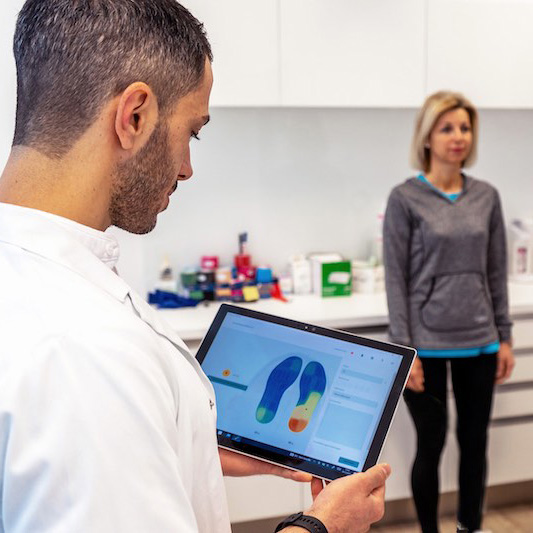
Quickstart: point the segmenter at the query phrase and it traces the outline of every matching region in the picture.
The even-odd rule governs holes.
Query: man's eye
[[[194,138],[196,140],[200,140],[200,138],[196,132],[192,131],[191,132],[191,138]]]

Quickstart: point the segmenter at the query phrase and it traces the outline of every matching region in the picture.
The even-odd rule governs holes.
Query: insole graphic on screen
[[[302,359],[297,356],[291,356],[280,363],[272,370],[266,384],[265,390],[256,410],[256,418],[258,422],[265,424],[271,422],[274,418],[277,412],[281,398],[285,392],[296,380],[300,372],[302,365]]]
[[[289,420],[289,429],[294,432],[301,432],[307,427],[312,416],[326,388],[326,377],[324,369],[320,363],[314,361],[307,364],[300,379],[300,396],[296,406],[293,411]]]

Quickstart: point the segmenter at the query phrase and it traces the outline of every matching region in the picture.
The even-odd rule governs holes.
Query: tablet
[[[414,349],[364,338],[345,332],[303,323],[223,303],[199,349],[197,357],[215,390],[218,416],[217,429],[219,446],[292,469],[304,471],[327,480],[366,470],[377,462],[416,353]]]

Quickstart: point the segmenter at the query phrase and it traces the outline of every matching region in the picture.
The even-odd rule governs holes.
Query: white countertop
[[[288,303],[272,299],[266,299],[251,303],[238,305],[259,311],[313,324],[339,329],[361,327],[383,326],[388,324],[388,313],[385,293],[365,294],[356,293],[348,297],[337,297],[323,298],[313,295],[290,296]],[[194,308],[167,309],[158,311],[184,341],[201,340],[215,316],[220,304],[219,302],[210,302],[206,304],[201,303]],[[522,315],[533,314],[533,284],[511,282],[509,286],[510,314],[515,317]]]

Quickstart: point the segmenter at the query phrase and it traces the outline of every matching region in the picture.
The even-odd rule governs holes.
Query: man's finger
[[[289,474],[290,475],[285,476],[294,481],[300,482],[307,483],[312,481],[312,475],[308,473],[305,472],[293,471],[285,469]]]
[[[312,475],[308,473],[299,471],[295,471],[290,469],[271,465],[271,469],[269,473],[276,476],[281,477],[295,481],[300,482],[311,482],[312,478]]]
[[[323,480],[319,478],[313,477],[312,481],[311,482],[311,492],[313,500],[314,501],[318,495],[322,491],[324,487]]]

